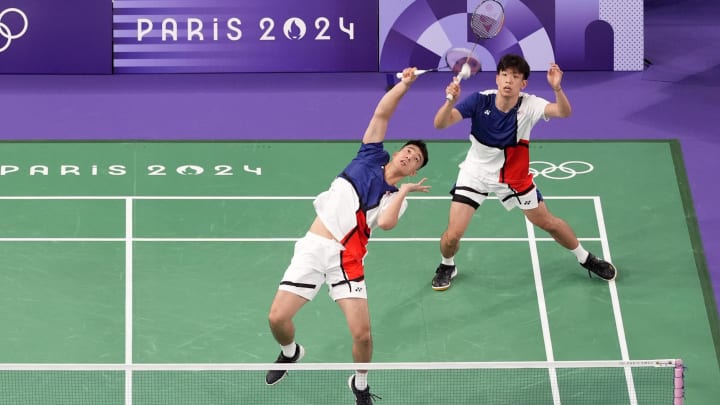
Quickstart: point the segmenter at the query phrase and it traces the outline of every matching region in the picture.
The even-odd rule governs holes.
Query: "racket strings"
[[[482,37],[490,37],[496,35],[499,31],[499,21],[491,17],[484,15],[478,15],[477,18],[472,19],[471,23],[471,27],[473,31],[477,36]]]
[[[502,28],[504,21],[504,11],[502,6],[494,0],[486,0],[479,6],[477,8],[471,17],[470,25],[474,34],[480,38],[487,39],[491,38],[497,35]]]
[[[478,39],[489,39],[494,37],[502,30],[504,22],[504,7],[496,0],[484,0],[481,4],[477,6],[470,18],[470,27],[472,31]],[[446,66],[423,70],[417,70],[416,75],[434,71],[448,69],[458,75],[458,79],[465,79],[473,75],[482,70],[480,58],[474,53],[479,41],[474,41],[471,49],[461,48],[453,48],[447,51],[445,55]],[[402,79],[402,73],[397,73],[396,76]]]

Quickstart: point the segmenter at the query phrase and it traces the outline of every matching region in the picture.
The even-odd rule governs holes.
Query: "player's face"
[[[393,155],[393,163],[407,175],[412,176],[420,169],[423,163],[423,156],[420,148],[415,145],[406,145]]]
[[[498,93],[503,96],[517,96],[521,90],[525,88],[528,82],[523,78],[523,74],[513,69],[507,69],[499,72],[496,77],[496,83],[498,87]]]

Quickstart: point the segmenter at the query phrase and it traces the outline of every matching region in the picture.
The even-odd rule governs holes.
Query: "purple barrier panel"
[[[481,61],[483,71],[494,71],[498,61],[505,53],[516,53],[525,57],[533,70],[546,70],[551,62],[558,62],[565,70],[643,70],[643,6],[641,0],[629,0],[621,2],[598,0],[498,0],[505,8],[505,24],[497,37],[479,41],[474,54]],[[379,70],[383,72],[398,71],[408,65],[422,68],[444,67],[444,54],[451,48],[472,48],[476,40],[469,27],[469,17],[481,0],[381,0],[379,4]]]
[[[37,0],[0,0],[0,73],[27,74],[112,74],[111,31],[112,5],[111,0],[67,0],[59,1]]]
[[[378,70],[377,14],[378,0],[360,1],[315,0],[311,1],[280,0],[247,1],[227,0],[115,0],[113,13],[114,73],[269,72],[365,72]]]

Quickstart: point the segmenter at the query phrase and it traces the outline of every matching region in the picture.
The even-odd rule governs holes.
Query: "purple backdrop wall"
[[[0,0],[0,73],[97,74],[107,74],[112,72],[112,56],[111,52],[112,34],[111,30],[112,8],[112,1],[84,0],[67,0],[59,1],[37,0]]]
[[[243,1],[231,0],[151,0],[139,2],[135,0],[115,0],[113,24],[114,32],[114,64],[116,73],[201,72],[298,72],[377,71],[377,18],[378,0],[355,1],[317,0],[306,2],[286,0]]]

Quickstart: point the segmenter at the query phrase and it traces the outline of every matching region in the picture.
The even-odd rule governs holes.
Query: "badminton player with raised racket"
[[[605,280],[610,281],[615,279],[617,272],[613,265],[589,252],[583,247],[568,223],[550,212],[529,170],[529,147],[531,130],[540,119],[563,118],[570,116],[572,111],[569,101],[561,86],[563,72],[557,64],[551,63],[547,74],[547,81],[555,96],[555,100],[551,102],[540,97],[522,92],[529,82],[530,66],[522,56],[509,54],[502,57],[497,65],[495,81],[497,88],[473,93],[456,104],[460,94],[460,81],[456,77],[446,88],[446,100],[434,116],[434,128],[444,129],[465,119],[470,120],[470,146],[464,161],[460,164],[456,182],[451,191],[452,199],[450,206],[448,224],[440,240],[441,261],[430,284],[435,291],[443,291],[449,288],[458,271],[455,261],[455,257],[460,247],[460,242],[475,212],[490,194],[495,194],[507,211],[516,207],[522,210],[528,220],[551,235],[555,241],[574,254],[581,266]],[[470,268],[479,267],[479,263],[465,265]]]
[[[328,190],[319,194],[313,202],[316,215],[306,235],[296,242],[292,259],[283,276],[269,312],[269,328],[282,350],[275,363],[295,363],[303,357],[306,349],[295,341],[294,315],[307,303],[313,299],[325,283],[330,296],[339,306],[345,316],[352,340],[352,358],[354,363],[367,363],[371,361],[373,347],[363,260],[367,252],[367,246],[372,230],[378,227],[387,230],[394,228],[407,206],[406,198],[409,193],[430,191],[425,178],[415,182],[399,183],[417,172],[428,163],[428,152],[424,141],[410,140],[391,156],[383,146],[389,122],[401,100],[416,79],[415,68],[408,68],[403,71],[401,80],[380,99],[362,139],[358,152],[340,174],[335,177]],[[348,383],[358,405],[372,403],[373,398],[368,385],[367,370],[359,370],[350,376]],[[285,369],[267,371],[266,384],[275,385],[288,374]]]

